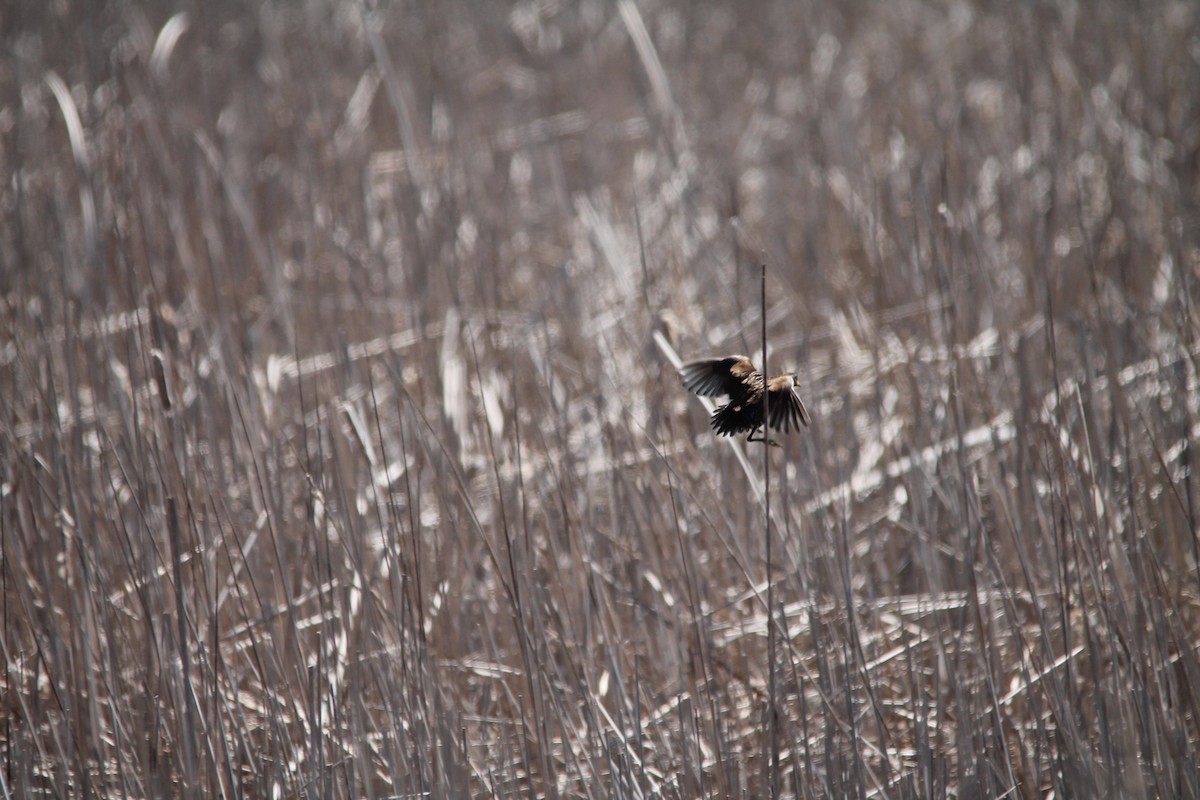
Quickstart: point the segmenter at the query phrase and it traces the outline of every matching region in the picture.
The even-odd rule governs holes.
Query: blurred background
[[[56,0],[0,8],[0,626],[0,787],[8,797],[1200,797],[1200,488],[1193,473],[1200,422],[1200,7],[1192,2],[683,2],[679,0],[84,3]],[[813,426],[770,450],[712,436],[704,406],[680,387],[677,360],[745,352],[761,364],[764,314],[770,372],[799,371]]]

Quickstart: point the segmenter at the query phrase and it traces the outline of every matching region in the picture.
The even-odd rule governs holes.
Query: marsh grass
[[[6,11],[0,78],[0,299],[0,526],[2,601],[0,776],[4,797],[643,797],[1200,797],[1200,569],[1196,480],[1200,149],[1200,12],[1194,4],[744,3],[237,3],[217,0],[172,18],[173,4],[18,3]],[[712,438],[704,410],[681,391],[671,359],[759,348],[765,322],[773,368],[801,370],[814,426],[770,454],[771,575],[767,570],[761,452]],[[758,298],[761,261],[769,264],[765,321]]]

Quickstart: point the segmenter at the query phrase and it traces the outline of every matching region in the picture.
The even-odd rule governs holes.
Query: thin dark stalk
[[[182,674],[181,678],[180,697],[183,704],[184,728],[181,737],[183,746],[182,763],[185,782],[189,789],[195,786],[197,746],[195,739],[197,730],[195,724],[194,701],[195,692],[191,682],[191,656],[189,650],[190,643],[184,594],[185,581],[182,566],[182,553],[181,530],[176,499],[172,494],[166,497],[169,546],[171,551],[178,642],[177,646]]]
[[[777,741],[778,727],[778,715],[776,675],[776,642],[777,636],[775,620],[773,553],[771,529],[770,488],[770,446],[764,443],[763,450],[764,476],[763,490],[764,500],[764,531],[766,556],[767,590],[768,670],[768,744],[770,752],[769,767],[770,797],[778,798],[780,790],[779,750]],[[766,263],[763,259],[760,272],[760,313],[762,344],[762,374],[765,380],[768,373],[767,307],[766,294]],[[770,401],[770,391],[762,391],[764,437],[769,439]]]

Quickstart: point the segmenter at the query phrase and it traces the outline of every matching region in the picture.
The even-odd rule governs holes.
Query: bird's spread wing
[[[770,427],[776,430],[786,433],[793,428],[798,430],[803,426],[808,426],[810,422],[810,417],[804,404],[792,385],[789,377],[786,382],[772,380],[770,391],[769,403]]]
[[[747,356],[736,355],[724,358],[699,360],[686,363],[679,369],[685,388],[692,393],[706,397],[728,395],[736,397],[745,393],[744,379],[755,371]]]

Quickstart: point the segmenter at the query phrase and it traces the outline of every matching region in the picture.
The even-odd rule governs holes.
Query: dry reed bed
[[[1,227],[0,528],[3,559],[2,788],[17,796],[641,797],[1200,796],[1200,594],[1194,445],[1198,437],[1200,13],[1182,1],[1139,9],[974,5],[617,2],[568,5],[209,3],[180,18],[168,4],[110,5],[82,15],[61,4],[10,10],[0,88]],[[763,452],[711,439],[703,409],[679,389],[673,358],[759,348],[758,263],[766,260],[771,366],[801,370],[815,425],[770,454],[772,574],[766,568]]]

